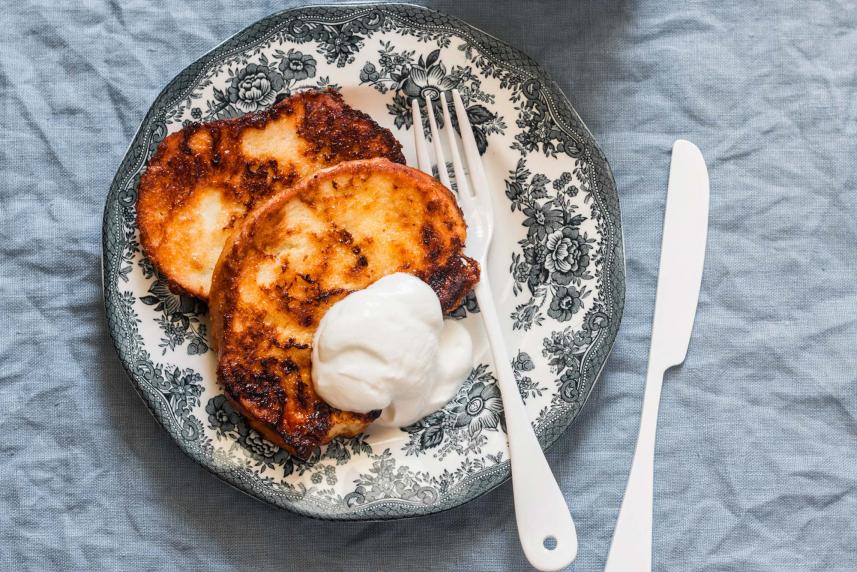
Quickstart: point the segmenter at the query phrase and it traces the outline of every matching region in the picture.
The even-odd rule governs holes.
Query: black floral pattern
[[[489,134],[504,132],[506,127],[499,115],[489,110],[484,104],[493,102],[493,96],[481,90],[481,81],[474,75],[469,67],[455,66],[448,70],[440,59],[441,49],[436,49],[414,60],[414,52],[397,50],[389,43],[384,43],[380,51],[377,66],[372,62],[366,62],[360,74],[361,83],[370,84],[382,93],[392,90],[396,92],[391,103],[387,107],[397,127],[412,127],[411,105],[414,100],[424,109],[428,101],[441,128],[444,120],[441,108],[441,94],[452,89],[459,89],[480,153],[487,151]],[[427,126],[428,116],[427,112],[423,118],[425,123],[422,127],[429,138],[431,136]],[[453,113],[453,127],[459,131],[457,119]]]
[[[231,84],[227,90],[227,100],[242,112],[252,112],[270,105],[274,102],[277,94],[285,85],[283,75],[272,70],[266,65],[251,63],[238,71],[232,79]]]
[[[156,274],[148,259],[142,259],[147,263],[141,265],[145,278],[157,278],[151,283],[145,296],[140,297],[140,301],[147,306],[152,306],[154,311],[159,313],[156,321],[163,334],[159,343],[163,356],[168,351],[173,351],[187,343],[186,351],[190,355],[200,355],[208,352],[207,328],[202,319],[208,309],[194,297],[174,294],[170,291],[165,280]]]
[[[254,430],[250,430],[245,440],[245,447],[256,456],[265,459],[272,459],[277,453],[281,452],[281,448],[266,440],[258,433]]]
[[[544,347],[543,356],[550,358],[548,365],[557,373],[561,373],[568,369],[577,369],[580,365],[580,354],[586,348],[575,342],[574,336],[570,329],[566,329],[561,332],[552,332],[550,337],[543,341]]]
[[[314,22],[295,22],[291,25],[288,36],[292,40],[299,42],[311,41],[315,43],[317,48],[324,56],[327,63],[342,67],[353,62],[356,55],[363,46],[365,40],[382,27],[384,20],[370,13],[364,17],[337,24]]]
[[[569,321],[573,315],[581,309],[582,305],[580,294],[574,287],[558,286],[547,310],[548,315],[561,322]]]
[[[218,395],[210,400],[207,404],[205,410],[208,415],[209,426],[220,430],[227,433],[237,430],[242,421],[241,417],[231,406],[224,395]]]
[[[498,386],[494,383],[485,383],[480,381],[473,384],[467,394],[467,401],[457,404],[453,411],[455,415],[455,427],[467,427],[471,435],[476,435],[484,429],[496,429],[500,422],[500,416],[503,411],[502,398]]]
[[[522,251],[523,255],[523,263],[520,264],[520,268],[516,267],[512,269],[513,276],[526,276],[527,285],[530,291],[535,294],[539,291],[541,286],[548,281],[549,273],[546,266],[548,251],[545,245],[540,243],[534,243],[524,246]]]
[[[520,92],[523,96],[520,108],[520,114],[516,122],[517,126],[521,128],[522,132],[516,135],[514,147],[520,151],[522,155],[533,152],[539,151],[548,156],[555,156],[562,153],[574,158],[581,158],[581,147],[570,135],[561,129],[554,119],[545,97],[541,80],[533,79],[524,82],[521,86]]]
[[[433,102],[438,100],[443,92],[456,88],[460,80],[447,75],[446,68],[441,62],[437,61],[440,51],[435,49],[424,61],[421,55],[419,62],[411,66],[401,87],[402,92],[410,99],[416,99],[423,101],[427,99]]]
[[[594,241],[581,235],[577,228],[570,226],[566,226],[547,235],[545,245],[547,252],[544,264],[547,271],[551,272],[551,276],[558,284],[567,285],[574,279],[582,276],[588,267],[590,260],[588,254]]]
[[[198,403],[198,399],[201,394],[202,390],[201,384],[202,378],[200,374],[192,370],[181,370],[177,368],[173,370],[168,381],[169,385],[169,393],[171,405],[174,410],[187,414]]]
[[[395,460],[388,449],[374,462],[367,473],[361,473],[356,481],[357,484],[353,492],[344,497],[344,502],[349,506],[358,506],[373,501],[389,498],[394,498],[415,501],[424,504],[430,504],[436,501],[438,494],[436,487],[427,486],[404,466],[398,466]]]
[[[538,382],[533,380],[530,376],[524,375],[525,372],[533,371],[535,368],[535,363],[529,354],[525,352],[520,351],[512,363],[512,367],[521,397],[525,402],[530,398],[540,397],[547,389]]]
[[[347,29],[344,28],[330,33],[323,32],[318,36],[324,47],[324,51],[328,57],[328,61],[336,61],[338,65],[343,65],[347,63],[351,63],[361,44],[363,37],[358,35]]]
[[[469,314],[479,313],[478,301],[477,303],[475,292],[472,291],[467,293],[458,308],[450,312],[449,316],[458,319],[463,319]]]
[[[591,254],[596,241],[580,228],[587,218],[576,212],[577,206],[570,202],[567,191],[572,185],[573,177],[568,171],[552,182],[553,196],[548,191],[550,180],[541,173],[532,174],[522,158],[510,173],[505,185],[512,211],[519,210],[524,217],[522,224],[527,228],[527,236],[519,242],[521,249],[520,253],[513,253],[510,271],[515,282],[513,292],[518,295],[526,288],[531,296],[527,302],[517,305],[512,315],[514,329],[527,330],[543,323],[543,309],[548,316],[561,322],[568,322],[585,307],[585,300],[592,292],[584,282],[593,278],[589,271],[592,261]]]
[[[370,83],[377,82],[380,78],[380,74],[377,70],[374,64],[370,62],[366,62],[362,68],[359,76],[361,83]]]
[[[233,117],[246,113],[264,109],[292,93],[292,89],[308,79],[315,77],[317,72],[317,62],[314,56],[292,49],[286,51],[275,49],[272,54],[273,58],[269,60],[265,54],[261,54],[256,62],[248,63],[242,67],[228,68],[229,82],[225,89],[213,88],[213,101],[207,101],[207,113],[203,115],[201,109],[195,108],[200,113],[191,115],[196,122],[202,119],[219,119]],[[326,78],[319,79],[318,87],[332,86]]]
[[[404,449],[407,455],[422,455],[430,449],[439,448],[434,457],[442,459],[452,452],[462,454],[467,451],[479,452],[488,439],[482,433],[489,431],[505,430],[502,399],[495,379],[489,371],[487,364],[481,364],[472,370],[458,396],[440,411],[435,412],[409,427],[402,428],[409,434],[409,440]]]
[[[211,429],[215,430],[218,438],[226,438],[235,440],[247,453],[262,472],[275,467],[281,467],[285,475],[291,474],[295,468],[295,463],[287,451],[272,443],[250,427],[241,415],[237,413],[224,395],[218,395],[208,400],[204,410],[208,415],[208,424]]]
[[[513,370],[517,372],[532,371],[535,367],[533,360],[528,353],[519,351],[517,355],[512,364]]]
[[[534,202],[530,205],[523,208],[523,213],[526,217],[523,223],[524,226],[528,228],[528,234],[540,243],[546,239],[550,233],[552,234],[559,230],[564,221],[564,214],[562,210],[554,207],[552,203],[548,202],[540,204]]]
[[[587,350],[601,330],[609,326],[609,318],[600,304],[596,304],[584,315],[583,326],[576,331],[569,327],[561,331],[555,331],[543,341],[543,348],[542,355],[548,359],[548,364],[552,372],[560,376],[556,381],[558,392],[552,399],[552,403],[562,402],[578,404],[582,393],[580,385],[581,377],[581,366]]]
[[[576,402],[579,396],[578,384],[579,378],[579,372],[576,370],[569,370],[561,375],[559,382],[560,386],[559,390],[559,394],[562,400],[568,402]]]
[[[290,49],[281,60],[278,67],[285,81],[298,81],[315,76],[317,63],[314,57],[310,55],[306,55],[301,52]]]

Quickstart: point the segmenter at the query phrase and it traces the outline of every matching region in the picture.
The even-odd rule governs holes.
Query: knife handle
[[[645,385],[639,433],[624,496],[618,517],[604,572],[650,572],[652,565],[653,467],[657,421],[660,398],[665,368],[655,364],[650,363]]]

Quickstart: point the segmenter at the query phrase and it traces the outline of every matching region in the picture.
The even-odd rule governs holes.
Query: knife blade
[[[673,146],[668,186],[652,334],[639,433],[629,476],[604,572],[651,571],[652,550],[653,466],[657,417],[664,372],[670,367],[681,364],[687,354],[700,291],[707,234],[709,203],[709,177],[702,153],[695,145],[685,140],[677,140]]]

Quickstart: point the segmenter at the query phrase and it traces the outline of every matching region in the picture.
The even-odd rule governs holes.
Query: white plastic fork
[[[542,571],[560,570],[575,560],[578,546],[575,526],[562,493],[554,477],[533,429],[515,379],[488,277],[488,256],[494,228],[493,208],[490,190],[469,120],[458,90],[452,90],[452,94],[470,181],[468,185],[446,100],[446,92],[439,94],[456,183],[458,200],[467,224],[466,254],[478,261],[481,267],[481,278],[475,290],[481,314],[490,344],[503,401],[510,455],[515,511],[519,538],[526,557],[535,568]],[[446,187],[451,188],[444,152],[431,100],[425,102],[437,164],[438,178]],[[418,101],[412,100],[415,140],[419,169],[432,175],[432,166],[423,130],[423,123]]]

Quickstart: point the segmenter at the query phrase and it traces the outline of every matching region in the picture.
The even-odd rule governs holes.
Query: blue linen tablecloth
[[[857,100],[857,11],[852,2],[669,2],[625,0],[515,3],[443,0],[429,3],[523,49],[549,69],[591,129],[612,164],[622,203],[628,276],[625,317],[612,357],[586,409],[548,456],[575,515],[581,541],[576,571],[602,570],[636,437],[649,338],[670,147],[677,136],[696,141],[708,159],[711,176],[711,225],[699,311],[687,363],[667,375],[658,433],[654,514],[654,560],[656,570],[857,571]],[[157,92],[179,71],[229,35],[291,2],[154,1],[32,1],[6,3],[0,13],[0,518],[0,570],[32,570],[522,570],[527,568],[518,544],[509,484],[463,507],[433,517],[399,522],[348,524],[313,521],[268,507],[223,484],[181,453],[136,396],[111,348],[102,311],[99,261],[101,217],[106,190],[130,139]]]

